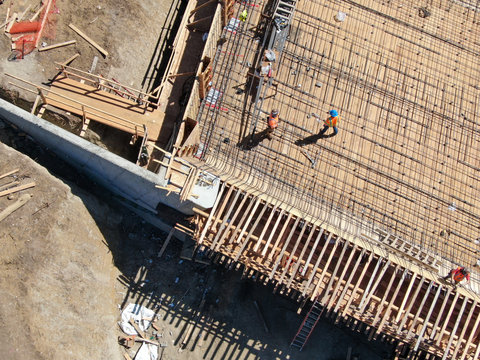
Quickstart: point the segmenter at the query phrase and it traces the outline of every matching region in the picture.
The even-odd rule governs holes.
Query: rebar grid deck
[[[250,12],[247,22],[241,23],[234,33],[223,30],[227,42],[219,48],[213,66],[213,87],[222,93],[215,105],[202,107],[199,116],[204,161],[226,177],[240,178],[250,186],[309,216],[331,222],[333,216],[342,216],[352,232],[360,233],[366,228],[380,227],[453,261],[469,266],[476,262],[478,246],[473,241],[478,235],[479,204],[477,199],[480,164],[477,147],[480,137],[476,116],[479,93],[478,44],[479,32],[477,7],[465,3],[446,1],[430,1],[426,6],[431,15],[422,18],[418,3],[410,1],[392,3],[376,1],[299,1],[280,60],[275,62],[272,85],[259,88],[259,101],[255,104],[255,82],[247,80],[262,46],[262,39],[255,31],[265,5],[260,1],[236,4],[237,14],[246,9]],[[330,108],[339,110],[341,120],[337,137],[316,137]],[[274,107],[280,110],[280,125],[271,141],[256,138],[266,127],[266,116]],[[339,10],[348,14],[344,23],[335,22],[334,16]],[[317,161],[314,168],[305,153]]]

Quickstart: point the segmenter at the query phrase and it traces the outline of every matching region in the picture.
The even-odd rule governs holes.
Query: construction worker
[[[270,140],[273,138],[273,134],[274,130],[278,127],[279,121],[279,111],[275,109],[273,110],[272,110],[268,118],[267,123],[268,128],[267,129],[266,137]]]
[[[324,122],[324,128],[320,131],[319,135],[324,135],[328,128],[333,127],[334,133],[335,136],[338,132],[337,126],[338,124],[340,119],[338,115],[338,111],[336,110],[331,110],[327,113],[330,115]]]
[[[247,10],[242,10],[244,11],[240,14],[239,19],[240,20],[243,22],[245,22],[247,18],[248,14]]]
[[[446,280],[451,279],[454,284],[455,288],[462,280],[466,279],[467,283],[469,283],[470,279],[470,272],[464,267],[459,267],[451,270],[448,275],[447,275],[442,279]]]

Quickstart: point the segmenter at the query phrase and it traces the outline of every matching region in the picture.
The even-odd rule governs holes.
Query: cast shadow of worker
[[[271,139],[272,134],[270,130],[267,128],[262,131],[258,133],[252,135],[248,135],[243,138],[241,142],[239,142],[238,146],[243,149],[246,150],[251,150],[260,144],[263,140],[268,139],[272,140]]]
[[[316,143],[319,139],[325,138],[329,138],[334,136],[337,135],[333,133],[328,135],[316,134],[311,135],[302,139],[299,139],[295,141],[295,145],[299,146],[303,146]]]

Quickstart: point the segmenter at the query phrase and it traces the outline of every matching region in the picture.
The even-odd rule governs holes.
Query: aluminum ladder
[[[323,306],[315,299],[308,313],[302,323],[297,333],[293,339],[290,345],[292,347],[296,347],[301,351],[307,342],[314,329],[322,314],[325,307]]]

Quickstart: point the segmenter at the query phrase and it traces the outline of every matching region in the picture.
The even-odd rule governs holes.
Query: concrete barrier
[[[155,174],[136,165],[121,157],[61,128],[23,110],[12,104],[0,99],[0,117],[5,121],[13,124],[64,160],[109,190],[127,199],[148,210],[155,212],[159,203],[167,205],[187,215],[193,214],[193,206],[205,209],[212,207],[219,189],[219,180],[214,181],[213,185],[207,187],[195,185],[193,192],[198,198],[181,202],[178,194],[172,193],[167,196],[167,191],[155,188],[155,185],[165,186],[167,182],[162,175],[166,172],[161,170],[159,174]]]

